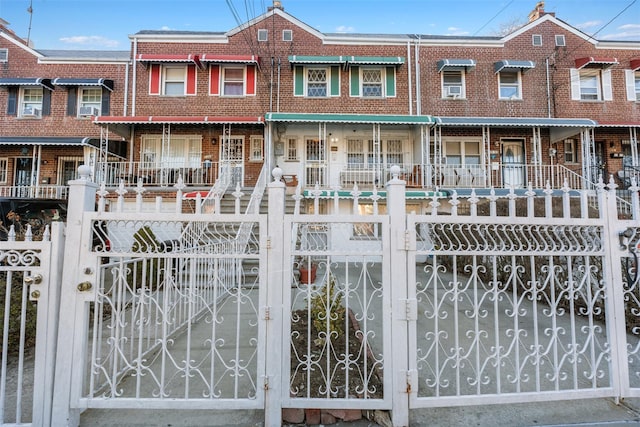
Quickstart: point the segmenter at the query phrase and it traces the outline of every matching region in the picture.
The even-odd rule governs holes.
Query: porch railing
[[[51,199],[67,199],[68,197],[69,187],[65,185],[47,185],[37,186],[6,186],[0,187],[0,197],[26,198]]]
[[[156,163],[140,162],[108,162],[104,164],[98,165],[95,181],[100,183],[104,181],[107,187],[118,186],[122,180],[127,185],[136,185],[140,180],[144,186],[171,187],[177,183],[179,178],[188,186],[212,187],[218,177],[219,163],[206,160],[199,163],[195,163],[185,166],[185,162],[163,162],[160,166]]]

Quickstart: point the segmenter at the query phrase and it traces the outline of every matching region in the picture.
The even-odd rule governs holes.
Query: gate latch
[[[90,290],[92,287],[92,283],[87,281],[83,282],[81,282],[81,283],[77,285],[77,290],[80,292],[84,292]]]

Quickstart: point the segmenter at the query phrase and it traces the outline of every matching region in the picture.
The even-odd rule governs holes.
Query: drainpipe
[[[419,47],[422,38],[418,35],[415,36],[419,37],[415,46],[415,72],[416,78],[415,76],[416,82],[416,105],[417,103],[416,112],[417,115],[421,115],[421,87],[420,70]]]
[[[271,57],[270,79],[269,84],[270,82],[269,92],[270,90],[270,96],[269,111],[273,111],[273,86],[274,82],[273,77],[275,61],[274,63],[274,57]]]
[[[411,63],[411,54],[410,43],[408,40],[407,45],[407,54],[408,62],[407,66],[408,78],[408,93],[409,111],[409,115],[413,115],[413,107],[412,86]]]
[[[133,79],[132,86],[132,97],[131,112],[131,116],[135,116],[136,112],[136,100],[137,78],[137,68],[136,64],[137,48],[137,38],[134,38],[133,47],[133,64],[132,81]]]
[[[124,99],[123,112],[123,116],[127,115],[128,106],[129,86],[129,77],[130,61],[128,61],[125,65],[125,70]]]
[[[280,112],[280,92],[281,72],[281,61],[279,56],[278,58],[278,62],[277,83],[277,91],[276,100],[277,104],[276,109],[277,112]]]
[[[545,58],[546,66],[546,74],[547,96],[547,100],[548,118],[551,118],[551,111],[550,84],[549,63],[549,58]]]

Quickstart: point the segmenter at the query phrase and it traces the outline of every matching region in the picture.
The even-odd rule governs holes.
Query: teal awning
[[[406,199],[431,199],[434,197],[441,197],[446,198],[450,196],[450,192],[446,191],[420,191],[413,190],[409,191],[405,191],[405,195]],[[336,192],[336,190],[321,190],[318,197],[325,199],[334,199]],[[345,199],[353,199],[352,190],[337,190],[338,197],[338,198]],[[373,191],[359,191],[359,198],[364,199],[370,198],[373,194]],[[304,198],[315,198],[315,190],[304,190],[302,194]],[[377,195],[386,200],[387,191],[377,191]]]
[[[414,125],[421,124],[425,125],[434,124],[435,120],[432,116],[424,115],[419,116],[403,115],[374,115],[346,114],[283,113],[274,113],[270,112],[265,115],[265,122],[287,122],[310,123],[352,123],[373,124],[377,123],[382,124],[405,125],[403,124]]]
[[[475,67],[476,65],[476,61],[472,59],[442,59],[437,62],[437,67],[439,73],[443,71],[454,70],[460,70]]]
[[[289,62],[292,64],[345,64],[348,57],[344,56],[313,56],[297,55],[293,55],[288,57]]]
[[[593,127],[597,126],[597,122],[589,119],[575,118],[529,118],[525,117],[517,118],[489,117],[436,117],[437,124],[444,126],[469,126],[480,127],[484,126],[503,127]]]
[[[388,57],[366,56],[348,56],[347,59],[347,64],[350,65],[401,65],[405,63],[405,57]]]
[[[523,70],[528,69],[535,68],[535,62],[526,60],[502,60],[495,62],[494,67],[495,73],[505,70]]]

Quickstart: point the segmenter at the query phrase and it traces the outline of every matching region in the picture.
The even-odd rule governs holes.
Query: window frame
[[[171,97],[181,96],[185,96],[187,91],[187,81],[188,75],[187,65],[163,64],[161,71],[161,95]],[[168,93],[167,88],[167,84],[176,84],[181,82],[182,86],[182,93]],[[180,80],[173,76],[173,80],[168,78],[168,70],[182,70],[182,79]]]
[[[285,137],[285,161],[300,161],[298,143],[298,139],[294,137]]]
[[[9,52],[8,48],[0,48],[0,63],[7,63],[8,61]]]
[[[246,82],[247,84],[246,67],[244,66],[223,66],[220,71],[221,73],[220,79],[221,89],[221,97],[242,97],[246,96]],[[226,94],[227,87],[237,87],[239,83],[241,86],[241,93],[237,94]],[[240,77],[227,78],[227,71],[239,71],[243,74]]]
[[[566,46],[566,42],[565,35],[561,34],[556,34],[554,38],[555,40],[555,46],[558,47],[562,47]]]
[[[577,144],[576,140],[572,138],[568,138],[563,141],[564,153],[563,159],[565,164],[575,164],[579,163],[578,158]],[[567,157],[570,156],[570,159]]]
[[[202,135],[196,134],[171,136],[171,140],[168,145],[172,150],[163,157],[162,134],[146,134],[142,135],[140,149],[140,170],[160,169],[199,168],[201,165],[202,147]],[[173,155],[179,151],[178,157]]]
[[[633,74],[634,75],[635,91],[635,102],[640,102],[640,70],[636,70]]]
[[[443,99],[466,99],[465,70],[444,70],[440,73],[441,75],[441,93]],[[460,92],[459,96],[449,95],[448,90],[449,87],[454,87],[456,86],[460,86]],[[445,79],[447,77],[451,77],[454,75],[458,75],[460,78],[459,82],[446,82]]]
[[[508,70],[503,70],[498,73],[498,78],[499,100],[522,100],[522,70],[516,70],[510,69]],[[509,89],[515,87],[516,91],[515,95],[507,96],[503,96],[503,90]],[[503,82],[503,78],[509,75],[515,75],[516,79],[516,83],[510,82]]]
[[[310,98],[328,98],[329,94],[330,68],[328,67],[305,67],[305,97]],[[324,86],[324,95],[311,95],[310,92],[311,88],[311,84],[322,85]],[[312,81],[310,77],[312,73],[316,73],[319,72],[324,72],[324,82],[318,81]],[[319,90],[319,85],[318,88],[314,88],[314,90]]]
[[[83,107],[91,107],[97,109],[97,115],[101,114],[102,103],[103,97],[103,91],[101,87],[91,86],[85,87],[78,87],[77,94],[77,118],[87,118],[92,116],[90,115],[86,115],[79,113]],[[96,100],[90,101],[84,101],[83,98],[85,91],[89,91],[97,93],[99,96]]]
[[[603,96],[602,83],[601,70],[597,69],[588,69],[584,70],[579,70],[580,88],[580,101],[603,101]],[[585,87],[585,82],[587,79],[594,82],[595,86],[595,94],[590,95],[596,97],[584,97],[589,95],[589,93],[585,93],[585,89],[594,89],[590,87]]]
[[[260,135],[251,135],[249,139],[250,139],[250,156],[249,161],[256,162],[260,162],[264,160],[264,138]]]
[[[386,98],[385,89],[385,85],[384,83],[386,79],[385,69],[381,67],[360,67],[359,71],[360,85],[360,93],[362,98],[375,99]],[[365,72],[369,73],[378,71],[379,82],[365,82]],[[365,89],[368,86],[372,87],[376,86],[379,87],[379,94],[375,95],[367,95]]]
[[[268,29],[258,29],[257,32],[257,41],[260,42],[267,42],[268,40]]]
[[[18,110],[17,112],[19,118],[42,118],[42,113],[44,102],[44,88],[35,86],[22,86],[19,90]],[[35,92],[39,91],[39,100],[26,100],[27,96],[26,92],[31,92]],[[39,112],[35,114],[24,114],[26,108],[38,108]]]
[[[0,184],[7,184],[8,182],[8,174],[9,158],[7,157],[0,157]]]
[[[471,165],[483,165],[484,163],[483,157],[484,153],[482,147],[482,141],[474,138],[447,138],[442,141],[442,156],[446,165],[458,165],[462,166]],[[448,154],[448,148],[457,145],[458,149],[455,153]],[[475,145],[478,150],[469,150],[468,148]],[[455,157],[460,162],[453,162],[449,160]],[[471,162],[466,159],[476,159],[476,161]]]
[[[541,34],[532,34],[532,46],[543,46],[543,38]],[[537,43],[535,42],[538,41]]]
[[[292,42],[293,40],[293,30],[288,29],[284,29],[283,31],[282,29],[282,41],[287,42]],[[288,37],[287,35],[288,33]]]

